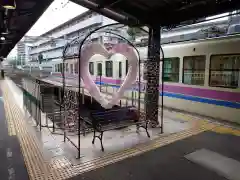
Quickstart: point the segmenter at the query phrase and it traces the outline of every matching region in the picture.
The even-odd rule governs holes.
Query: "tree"
[[[14,59],[12,59],[8,61],[8,64],[11,65],[16,66],[16,60]]]
[[[41,64],[43,60],[43,55],[40,53],[38,56],[38,60],[39,64]]]
[[[133,40],[137,39],[136,38],[136,36],[140,35],[142,32],[142,30],[140,28],[136,27],[128,27],[127,34],[128,32],[128,34],[132,39]]]
[[[15,58],[10,58],[12,59],[8,58],[7,60],[8,64],[9,64],[10,66],[11,64],[14,69],[18,64],[16,56]]]

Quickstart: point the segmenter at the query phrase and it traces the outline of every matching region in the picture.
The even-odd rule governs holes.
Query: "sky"
[[[54,0],[54,1],[48,8],[35,24],[33,26],[26,34],[26,35],[33,36],[38,36],[48,31],[65,22],[69,20],[86,11],[87,11],[87,9],[74,3],[67,0]]]
[[[88,10],[88,9],[85,8],[81,6],[67,0],[54,0],[53,2],[38,20],[26,34],[26,35],[31,36],[38,36],[50,30],[67,21]],[[12,58],[16,56],[17,52],[16,45],[15,47],[10,53],[8,57]]]

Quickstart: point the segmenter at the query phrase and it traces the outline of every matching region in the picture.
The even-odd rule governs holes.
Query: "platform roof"
[[[124,23],[133,24],[138,23],[146,25],[151,25],[168,26],[177,25],[181,23],[192,24],[198,19],[204,18],[209,16],[240,9],[240,0],[71,0],[71,1],[111,18]]]
[[[71,1],[97,12],[115,20],[130,25],[145,25],[170,26],[182,23],[190,24],[197,21],[195,20],[209,16],[240,9],[240,0],[71,0]],[[10,31],[10,34],[6,35],[6,42],[1,42],[0,47],[0,56],[6,57],[16,44],[33,25],[51,3],[54,0],[16,0],[17,9],[8,11],[7,15],[3,8],[0,9],[0,18],[2,18],[1,23],[0,32],[3,32],[4,20],[7,20],[7,25]]]
[[[0,37],[4,36],[6,40],[4,41],[0,41],[0,56],[2,57],[6,57],[11,50],[13,49],[16,44],[28,31],[34,24],[43,13],[50,4],[51,4],[52,0],[16,0],[16,9],[14,10],[9,10],[7,11],[3,8],[2,7],[0,2]],[[9,30],[9,34],[3,35],[2,33],[6,31],[7,28]]]

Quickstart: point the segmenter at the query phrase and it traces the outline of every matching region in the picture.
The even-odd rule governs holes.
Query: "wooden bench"
[[[144,128],[148,137],[150,137],[148,130],[148,122],[140,120],[140,113],[134,106],[122,107],[117,106],[109,110],[97,111],[95,111],[91,112],[91,116],[94,133],[93,136],[92,144],[96,143],[95,142],[96,137],[100,140],[101,146],[102,151],[104,151],[103,142],[103,132],[108,131],[116,129],[123,127],[134,125],[136,125],[137,131],[138,133],[140,127]],[[99,134],[97,136],[97,133],[101,133]]]

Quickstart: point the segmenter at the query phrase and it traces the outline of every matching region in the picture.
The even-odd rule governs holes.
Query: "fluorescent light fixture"
[[[0,39],[3,41],[5,41],[5,37],[1,37]]]
[[[16,5],[15,0],[2,0],[2,7],[6,9],[16,9]]]

